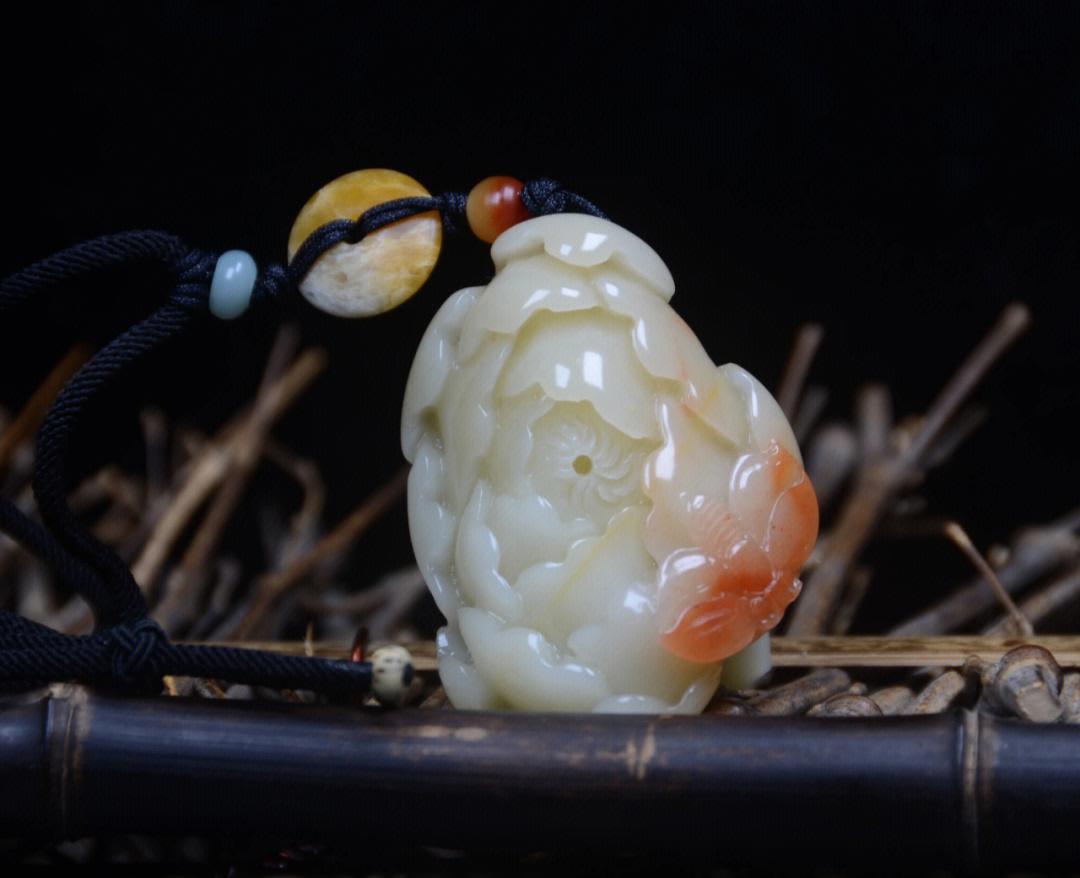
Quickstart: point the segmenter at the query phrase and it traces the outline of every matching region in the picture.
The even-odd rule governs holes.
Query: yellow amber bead
[[[438,211],[431,211],[390,224],[369,234],[356,244],[340,243],[321,254],[298,288],[313,306],[337,316],[352,317],[375,315],[394,308],[413,295],[427,280],[438,258],[442,236],[442,224]],[[427,197],[431,194],[414,179],[393,170],[366,169],[341,176],[319,190],[300,211],[290,233],[287,256],[290,261],[306,238],[322,225],[338,219],[356,219],[368,209],[382,203],[407,197]]]

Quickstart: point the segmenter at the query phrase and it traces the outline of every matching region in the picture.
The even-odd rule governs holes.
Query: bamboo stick
[[[543,850],[550,865],[664,862],[666,866],[752,867],[757,870],[858,867],[887,863],[889,868],[1023,870],[1061,868],[1075,863],[1075,827],[1080,821],[1080,727],[1035,725],[960,711],[925,717],[806,718],[555,715],[411,710],[378,711],[293,703],[113,697],[66,685],[0,702],[6,745],[0,752],[6,795],[0,798],[0,821],[7,837],[55,841],[119,833],[294,838],[354,850],[368,867],[434,847],[455,854],[457,863],[510,867]],[[776,815],[784,816],[779,840]]]
[[[1080,668],[1080,635],[1037,635],[1030,637],[989,637],[970,635],[958,635],[918,638],[902,638],[891,636],[853,636],[771,637],[772,664],[777,667],[808,668],[864,667],[901,668],[919,668],[929,666],[960,669],[972,657],[988,663],[996,662],[1010,650],[1026,645],[1038,646],[1051,652],[1061,667]],[[312,655],[330,658],[348,658],[350,644],[316,643],[308,644],[291,641],[244,641],[247,647],[301,656],[309,648]],[[404,644],[412,654],[417,671],[428,672],[437,670],[435,647],[431,640]],[[851,681],[847,680],[835,692],[841,691]]]
[[[887,636],[808,637],[804,638],[776,637],[771,639],[773,664],[778,667],[917,667],[932,666],[961,669],[967,659],[973,656],[989,661],[996,661],[1008,651],[1022,645],[1036,645],[1050,651],[1063,667],[1080,667],[1080,635],[1038,635],[1031,637],[988,637],[955,635],[923,638],[906,638]]]

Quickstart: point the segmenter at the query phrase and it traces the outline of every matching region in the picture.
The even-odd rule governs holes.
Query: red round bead
[[[532,217],[521,202],[520,194],[524,184],[515,178],[504,176],[493,176],[483,180],[472,189],[466,202],[466,214],[470,228],[477,237],[488,243],[492,243],[501,234],[512,226]]]

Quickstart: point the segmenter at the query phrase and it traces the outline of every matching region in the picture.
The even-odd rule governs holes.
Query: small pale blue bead
[[[224,320],[233,319],[244,313],[250,302],[257,278],[257,267],[253,256],[242,250],[230,250],[220,255],[217,261],[209,293],[209,310],[217,317]]]

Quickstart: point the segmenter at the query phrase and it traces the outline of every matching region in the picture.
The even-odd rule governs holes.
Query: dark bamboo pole
[[[0,824],[4,837],[48,841],[118,833],[286,838],[363,851],[364,863],[404,861],[420,850],[460,851],[465,860],[509,866],[542,855],[554,862],[658,862],[768,868],[1017,869],[1064,867],[1080,860],[1080,726],[1038,725],[961,712],[929,717],[860,718],[678,717],[507,714],[412,710],[381,712],[301,704],[110,697],[67,685],[0,701]]]

